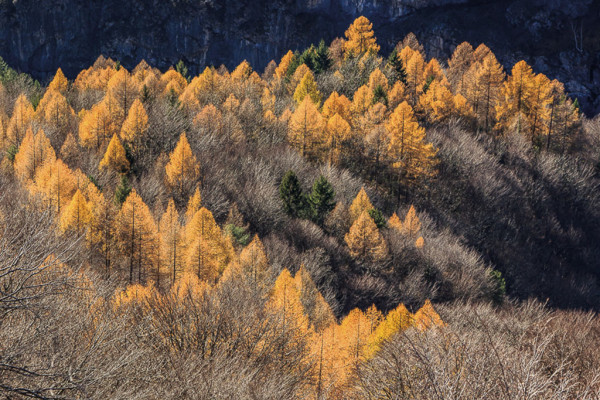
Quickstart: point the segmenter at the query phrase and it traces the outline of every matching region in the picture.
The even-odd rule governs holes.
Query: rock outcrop
[[[458,43],[467,40],[476,45],[481,42],[487,43],[509,69],[517,59],[525,58],[538,71],[563,81],[572,95],[577,96],[590,114],[600,110],[600,32],[596,28],[600,20],[600,3],[592,0],[516,0],[510,1],[420,0],[223,0],[0,0],[0,54],[10,65],[44,80],[60,66],[71,78],[81,69],[87,67],[101,54],[120,60],[127,67],[133,67],[142,59],[161,68],[166,68],[182,58],[194,73],[204,66],[224,64],[231,68],[246,58],[256,69],[261,69],[272,59],[279,59],[287,49],[300,49],[323,38],[328,42],[341,35],[355,16],[363,14],[372,20],[383,52],[388,52],[407,32],[414,31],[423,43],[430,56],[447,57]]]

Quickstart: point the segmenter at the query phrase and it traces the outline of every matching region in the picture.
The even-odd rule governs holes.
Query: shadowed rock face
[[[484,41],[509,69],[517,59],[525,58],[538,71],[565,82],[568,90],[582,102],[589,113],[599,112],[600,76],[600,3],[592,0],[521,0],[517,1],[413,0],[237,0],[0,0],[0,55],[11,65],[38,78],[46,78],[60,66],[71,77],[92,63],[101,54],[120,60],[129,69],[143,59],[163,70],[182,58],[195,74],[204,66],[226,64],[230,69],[246,58],[259,71],[272,59],[278,60],[288,49],[300,49],[323,38],[328,42],[342,34],[354,18],[362,14],[371,19],[383,52],[387,52],[410,31],[415,32],[431,56],[447,58],[458,43],[466,40],[475,45]],[[584,37],[577,40],[574,32]]]

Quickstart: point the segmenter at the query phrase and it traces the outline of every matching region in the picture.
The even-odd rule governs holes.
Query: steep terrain
[[[182,58],[196,74],[203,66],[224,64],[231,69],[245,58],[260,71],[271,59],[279,59],[287,49],[300,49],[323,38],[327,43],[339,35],[356,16],[363,14],[372,20],[384,52],[388,51],[410,31],[415,31],[430,56],[447,58],[456,45],[465,40],[488,44],[506,66],[510,67],[516,60],[525,59],[539,71],[564,82],[572,95],[579,98],[587,114],[596,114],[599,108],[600,79],[599,34],[594,28],[600,19],[600,5],[590,0],[465,1],[461,0],[300,0],[252,1],[180,0],[162,1],[156,0],[108,1],[90,0],[45,0],[42,8],[37,0],[0,0],[0,55],[11,65],[44,80],[60,66],[71,78],[78,71],[89,65],[101,54],[120,60],[126,67],[133,68],[142,58],[163,70]]]

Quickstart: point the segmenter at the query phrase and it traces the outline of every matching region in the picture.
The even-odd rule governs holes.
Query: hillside
[[[459,398],[596,399],[600,393],[599,375],[600,303],[600,118],[588,118],[563,84],[520,59],[506,69],[487,45],[461,42],[446,59],[429,52],[412,32],[387,49],[370,20],[361,15],[344,28],[343,38],[284,53],[258,70],[248,61],[195,72],[183,61],[163,70],[147,61],[117,60],[102,55],[69,79],[60,67],[46,85],[1,63],[0,73],[0,392],[9,398],[76,399],[188,399],[282,399]],[[410,14],[437,12],[434,2]],[[189,10],[197,5],[181,1],[171,7]],[[472,3],[442,7],[484,6]]]

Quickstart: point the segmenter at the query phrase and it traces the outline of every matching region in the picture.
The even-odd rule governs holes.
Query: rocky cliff
[[[568,90],[582,102],[589,113],[600,111],[600,31],[596,28],[600,20],[600,2],[589,0],[522,0],[518,1],[416,0],[222,0],[0,0],[0,54],[10,65],[44,80],[59,67],[72,77],[81,69],[88,66],[101,54],[120,60],[127,67],[132,67],[142,59],[163,69],[183,59],[194,73],[208,64],[234,66],[245,58],[260,70],[272,59],[279,59],[287,49],[300,49],[323,38],[328,42],[340,35],[355,17],[362,14],[371,19],[383,51],[387,53],[407,32],[414,31],[424,44],[430,56],[447,57],[458,43],[466,39],[475,45],[481,42],[487,43],[509,69],[516,59],[524,58],[538,70],[566,83]]]

